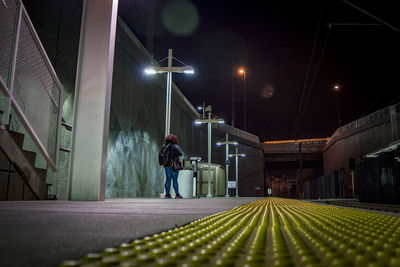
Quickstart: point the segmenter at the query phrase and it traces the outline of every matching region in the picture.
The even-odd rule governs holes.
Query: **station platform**
[[[115,200],[103,202],[14,202],[0,203],[0,225],[2,240],[0,254],[0,266],[10,266],[267,266],[400,266],[400,218],[385,214],[287,199],[273,198],[254,199],[248,198],[229,199],[221,198],[191,199],[177,200],[149,199]]]

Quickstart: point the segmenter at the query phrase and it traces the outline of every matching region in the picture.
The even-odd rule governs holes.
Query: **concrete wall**
[[[398,115],[393,119],[390,115],[391,113],[400,114],[400,104],[383,109],[344,126],[336,130],[327,144],[326,149],[323,155],[324,165],[324,171],[325,175],[329,175],[344,168],[345,186],[345,196],[350,198],[352,193],[351,184],[351,171],[349,167],[349,159],[353,158],[360,162],[366,155],[384,148],[393,142],[400,139],[399,134],[399,124],[395,122],[399,120],[400,116]],[[358,196],[358,183],[359,173],[355,169],[355,192]]]

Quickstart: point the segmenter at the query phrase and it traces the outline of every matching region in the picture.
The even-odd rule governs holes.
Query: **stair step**
[[[12,131],[9,131],[10,136],[11,136],[17,145],[22,148],[23,146],[24,138],[24,134],[23,134],[16,132]]]
[[[16,172],[21,174],[23,176],[16,175],[20,178],[25,177],[28,179],[23,179],[27,184],[23,183],[22,179],[15,179],[20,182],[21,187],[16,191],[15,190],[9,194],[14,194],[14,198],[9,196],[9,199],[13,198],[17,200],[26,198],[29,199],[33,198],[43,199],[47,199],[48,187],[46,183],[46,170],[34,168],[36,157],[36,152],[26,151],[22,149],[23,135],[18,133],[9,131],[6,126],[5,128],[0,127],[0,144],[2,151],[6,157],[10,159]],[[33,196],[28,194],[23,197],[21,195],[18,190],[21,190],[28,184],[32,191]],[[7,165],[4,169],[8,169]],[[2,159],[0,160],[4,161],[6,160]]]
[[[23,153],[26,158],[33,168],[35,166],[36,154],[37,153],[29,151],[23,150],[22,151]]]

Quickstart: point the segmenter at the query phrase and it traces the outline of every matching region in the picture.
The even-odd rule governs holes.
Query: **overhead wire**
[[[301,97],[298,108],[294,125],[293,130],[293,137],[296,137],[298,128],[299,123],[300,125],[299,119],[301,111],[302,110],[304,105],[303,104],[305,93],[306,92],[309,78],[311,72],[312,64],[316,48],[316,45],[318,41],[318,39],[320,28],[321,23],[324,11],[324,2],[326,1],[323,1],[318,22],[317,27],[315,34],[314,39],[312,50],[307,70],[306,78],[304,84]]]
[[[395,31],[399,33],[400,31],[398,28],[390,24],[378,17],[377,17],[363,9],[356,5],[346,0],[343,0],[341,1],[352,7],[363,13],[377,21]]]
[[[352,7],[372,18],[377,21],[383,25],[384,25],[398,33],[400,32],[400,29],[390,24],[378,17],[370,13],[356,5],[346,0],[341,1]],[[374,106],[376,105],[381,98],[385,95],[389,88],[392,88],[395,83],[398,79],[397,77],[396,77],[389,87],[388,86],[384,92],[365,110],[362,116],[365,116],[368,111]],[[390,101],[388,105],[390,105],[396,102],[400,97],[400,95],[397,96]]]
[[[370,106],[362,113],[361,117],[362,117],[366,116],[371,109],[378,103],[379,103],[386,94],[392,89],[396,86],[399,79],[399,76],[396,76],[392,81],[390,85],[386,87]],[[397,97],[390,99],[388,106],[389,105],[390,105],[400,97],[400,95],[397,96]]]
[[[298,125],[298,128],[303,118],[306,108],[306,106],[310,97],[312,89],[314,85],[316,78],[318,74],[319,68],[326,50],[327,45],[329,38],[331,30],[331,27],[328,28],[328,33],[327,33],[319,59],[310,85],[308,91],[307,96],[300,114]],[[297,127],[296,132],[298,129]]]

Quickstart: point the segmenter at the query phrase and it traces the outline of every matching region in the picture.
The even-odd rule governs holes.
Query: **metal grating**
[[[31,31],[29,26],[29,21],[24,12],[21,22],[20,35],[19,35],[15,74],[13,94],[15,101],[25,116],[49,155],[52,161],[56,162],[57,148],[58,107],[60,100],[60,90],[57,86],[55,81],[38,45],[35,41],[35,37]]]
[[[13,40],[15,23],[17,10],[17,6],[15,0],[0,0],[0,37],[1,35],[0,42],[0,77],[4,82],[7,86],[9,82],[9,77]]]

